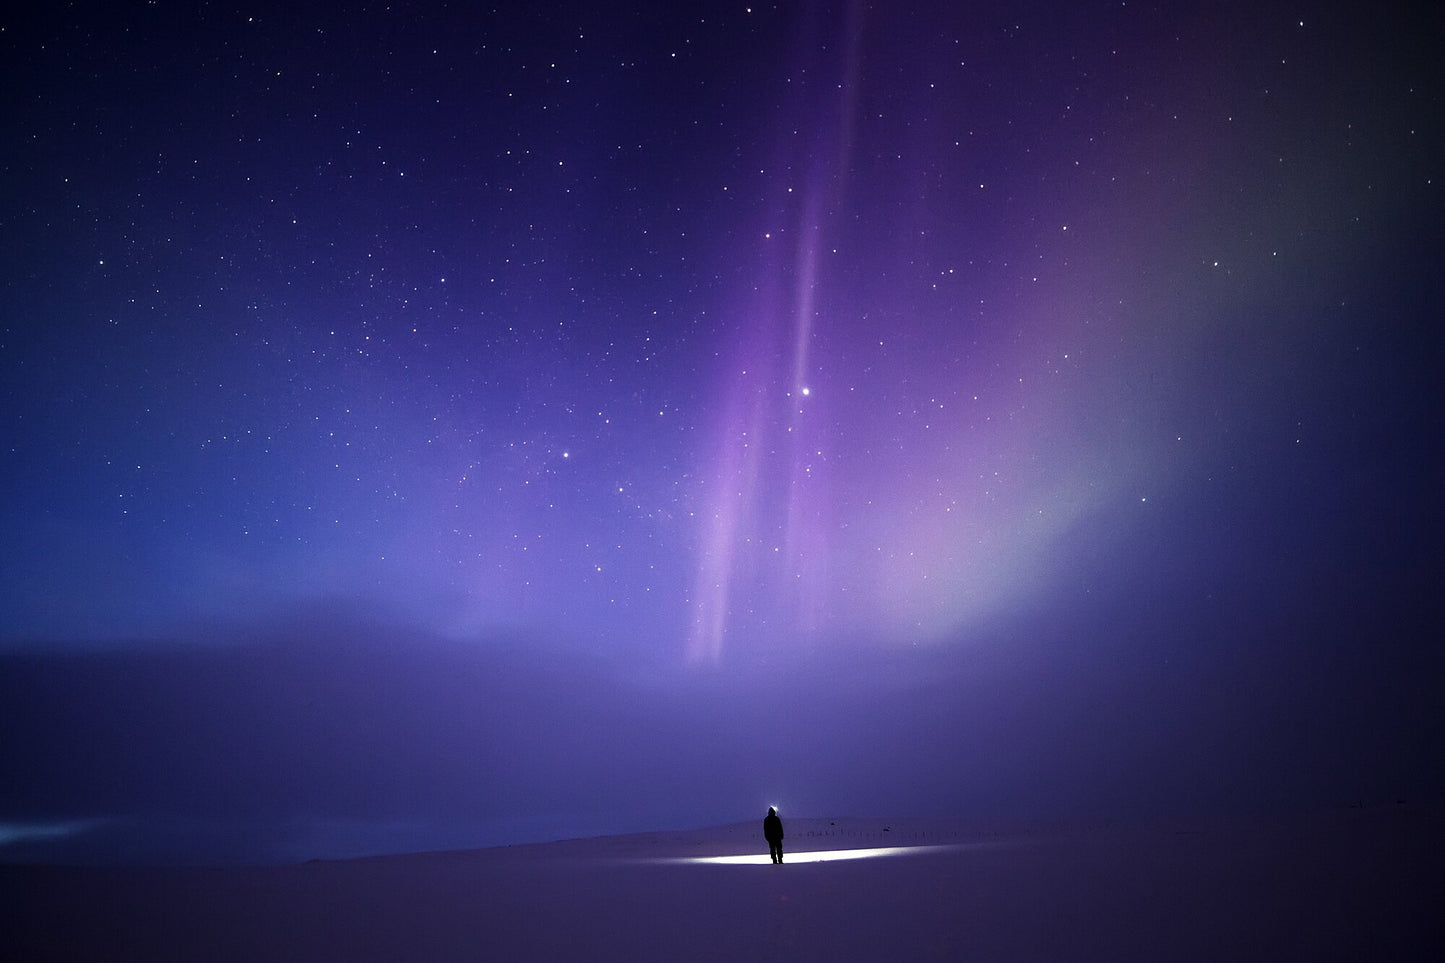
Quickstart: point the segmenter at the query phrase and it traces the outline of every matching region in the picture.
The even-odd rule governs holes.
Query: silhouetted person
[[[783,841],[784,835],[782,823],[774,807],[770,807],[768,813],[763,822],[763,833],[769,845],[771,858],[774,864],[781,864],[783,860]]]

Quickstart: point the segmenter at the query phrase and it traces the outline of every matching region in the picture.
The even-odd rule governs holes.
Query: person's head
[[[770,807],[769,810],[769,814],[772,815],[776,815],[776,808],[774,807]]]

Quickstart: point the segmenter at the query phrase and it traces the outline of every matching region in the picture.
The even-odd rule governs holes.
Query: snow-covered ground
[[[453,853],[431,853],[264,868],[174,869],[0,867],[0,959],[285,960],[1042,960],[1445,959],[1437,894],[1442,890],[1442,819],[1439,810],[1383,805],[1284,821],[1175,821],[1142,826],[1090,825],[987,830],[939,821],[786,818],[788,865],[770,865],[757,821],[708,830],[647,834]]]

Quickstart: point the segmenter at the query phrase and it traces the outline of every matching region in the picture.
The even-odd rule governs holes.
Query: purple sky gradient
[[[1269,2],[1185,10],[1145,4],[577,4],[495,13],[407,3],[336,16],[292,7],[113,5],[100,12],[14,13],[4,23],[3,317],[0,321],[0,825],[42,827],[80,819],[110,828],[64,840],[93,858],[275,858],[728,822],[757,810],[1036,816],[1294,805],[1438,792],[1440,438],[1440,91],[1430,24],[1384,8],[1365,16]]]

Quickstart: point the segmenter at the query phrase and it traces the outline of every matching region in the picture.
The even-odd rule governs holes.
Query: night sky
[[[257,860],[486,844],[806,814],[951,815],[995,821],[1324,807],[1440,796],[1445,738],[1439,637],[1442,523],[1442,98],[1439,22],[1386,5],[1247,3],[738,3],[368,4],[329,14],[306,4],[28,4],[0,20],[0,844],[0,858]]]

